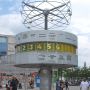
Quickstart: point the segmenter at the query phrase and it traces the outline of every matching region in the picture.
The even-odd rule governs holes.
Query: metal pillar
[[[40,74],[39,72],[40,76],[40,90],[51,90],[52,78],[52,69],[48,67],[44,67],[46,68],[40,68]]]
[[[46,20],[48,20],[47,16],[48,18],[48,15],[45,15],[45,30],[49,29],[48,28],[48,21]]]

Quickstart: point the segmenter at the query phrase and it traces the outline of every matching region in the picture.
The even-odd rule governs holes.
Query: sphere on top
[[[65,29],[66,26],[70,24],[70,19],[72,14],[70,2],[69,0],[23,0],[22,3],[22,9],[21,14],[23,18],[23,24],[29,29],[33,30],[40,29],[38,30],[42,29],[49,30],[49,29],[51,30],[55,30],[57,28],[59,30]]]

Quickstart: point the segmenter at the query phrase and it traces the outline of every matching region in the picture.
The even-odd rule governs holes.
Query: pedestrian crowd
[[[9,79],[6,85],[6,90],[17,90],[17,88],[19,84],[19,80],[14,76],[10,79]]]
[[[69,90],[68,84],[69,86],[69,84],[67,80],[65,82],[62,80],[57,80],[56,83],[56,90],[64,90],[62,89],[66,88],[66,90]]]
[[[9,79],[6,85],[6,90],[17,90],[18,86],[20,90],[21,88],[22,90],[22,85],[18,79],[14,76],[13,77]],[[57,80],[56,83],[56,90],[65,90],[69,90],[69,83],[66,79],[65,81],[61,80]],[[82,81],[80,83],[80,90],[89,90],[90,86],[90,79],[88,82],[86,79],[82,79]],[[34,87],[34,78],[30,78],[32,79],[29,79],[29,85],[32,90]],[[64,89],[64,88],[65,88],[66,89]]]
[[[89,90],[90,86],[90,81],[88,81],[85,79],[83,79],[80,84],[80,90]]]
[[[69,90],[69,86],[70,85],[67,80],[66,81],[63,81],[63,80],[58,80],[56,81],[56,90],[63,90],[63,89],[65,90]],[[90,87],[90,80],[88,81],[86,79],[82,79],[82,81],[80,82],[80,90],[89,90]],[[65,88],[65,89],[64,88]]]
[[[18,79],[14,76],[11,78],[10,77],[6,84],[6,90],[17,90],[17,88],[22,89],[22,85]],[[32,90],[34,87],[34,78],[32,77],[29,79],[28,77],[29,83],[28,81],[29,85],[29,86]]]

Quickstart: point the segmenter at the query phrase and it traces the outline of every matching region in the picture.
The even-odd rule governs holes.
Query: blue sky
[[[1,8],[0,12],[1,10],[0,14],[5,14],[10,13],[10,7],[12,7],[15,2],[13,4],[13,1],[3,0],[1,1],[0,2],[0,8]]]
[[[83,66],[83,64],[86,60],[87,66],[90,66],[90,0],[71,0],[72,13],[71,22],[71,23],[68,27],[66,31],[73,33],[76,35],[77,35],[78,39],[78,51],[79,59],[78,63],[79,61],[79,66]],[[22,18],[20,12],[21,4],[22,0],[0,0],[0,34],[14,34],[14,35],[18,33],[23,31],[27,31],[28,29],[24,27],[24,25],[22,23]]]
[[[13,13],[14,12],[19,12],[20,4],[21,4],[21,0],[0,0],[0,15]]]

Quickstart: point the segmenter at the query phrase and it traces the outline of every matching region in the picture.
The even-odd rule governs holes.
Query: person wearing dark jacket
[[[13,77],[11,81],[11,85],[9,86],[13,89],[11,90],[17,90],[17,87],[19,82],[16,77]]]
[[[60,87],[60,80],[57,80],[56,83],[56,90],[61,90]]]
[[[68,84],[69,85],[68,81],[66,79],[65,84],[66,90],[69,90]]]

